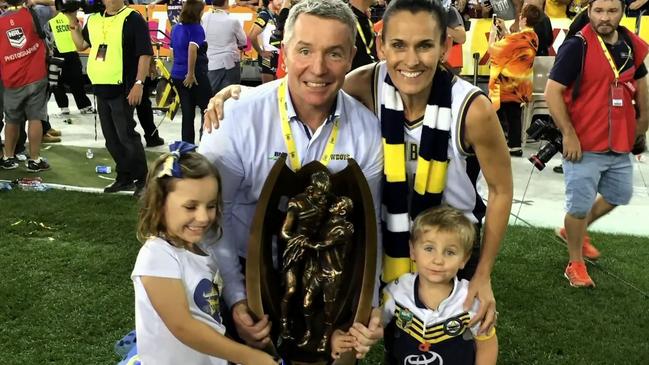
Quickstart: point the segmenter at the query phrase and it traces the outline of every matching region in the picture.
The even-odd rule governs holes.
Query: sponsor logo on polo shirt
[[[415,354],[407,356],[404,360],[404,365],[443,365],[444,363],[443,359],[437,352],[429,351],[425,353]]]

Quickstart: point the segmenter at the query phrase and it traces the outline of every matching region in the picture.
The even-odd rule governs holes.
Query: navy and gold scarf
[[[412,269],[409,257],[409,233],[411,221],[421,212],[428,208],[440,205],[446,181],[448,162],[448,148],[452,118],[451,113],[451,93],[453,74],[442,68],[438,68],[433,79],[433,86],[430,93],[424,116],[416,172],[411,200],[408,202],[409,189],[406,177],[406,159],[404,137],[404,127],[405,117],[402,99],[390,76],[386,74],[383,87],[381,110],[381,123],[385,165],[384,166],[382,225],[384,254],[383,281],[389,282]]]

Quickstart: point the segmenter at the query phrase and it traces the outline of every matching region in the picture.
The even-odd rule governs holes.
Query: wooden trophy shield
[[[355,321],[368,325],[372,308],[377,258],[377,226],[372,197],[366,180],[358,164],[352,159],[348,159],[348,166],[338,173],[331,175],[325,166],[318,162],[311,162],[295,173],[286,164],[287,155],[283,153],[273,166],[263,186],[251,227],[246,266],[246,288],[249,308],[258,319],[267,314],[272,322],[272,343],[266,350],[273,355],[281,357],[287,364],[325,364],[331,362],[330,345],[322,352],[322,346],[327,330],[329,335],[333,329],[347,330]],[[312,174],[324,171],[328,175],[331,183],[330,193],[334,196],[351,198],[354,207],[347,219],[353,224],[353,233],[350,239],[338,261],[343,267],[339,286],[334,295],[330,293],[329,308],[328,320],[333,316],[331,308],[335,308],[331,326],[327,327],[324,322],[324,294],[320,293],[311,308],[311,342],[300,345],[300,337],[304,334],[306,321],[303,314],[304,288],[309,286],[305,275],[299,277],[297,287],[288,305],[290,309],[290,328],[295,340],[287,339],[281,335],[282,301],[286,288],[285,272],[282,258],[288,243],[280,235],[285,218],[289,199],[304,193],[311,180]],[[355,363],[355,354],[349,351],[333,363],[341,365]]]

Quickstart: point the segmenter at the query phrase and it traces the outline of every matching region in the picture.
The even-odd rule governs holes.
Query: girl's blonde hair
[[[476,229],[473,223],[459,210],[449,206],[444,205],[442,206],[428,209],[420,213],[415,219],[412,226],[410,234],[410,241],[413,246],[423,233],[431,229],[435,229],[442,232],[456,234],[460,241],[462,248],[467,255],[471,253],[473,247],[476,234]]]
[[[164,206],[168,194],[174,190],[175,182],[179,179],[171,176],[164,176],[158,177],[168,158],[174,158],[171,153],[166,153],[158,158],[150,167],[145,190],[140,202],[137,231],[137,239],[143,243],[149,238],[155,236],[166,236],[166,230],[164,212]],[[217,180],[217,201],[216,216],[208,231],[214,231],[219,238],[221,231],[221,227],[219,223],[222,211],[221,179],[217,168],[202,155],[196,152],[187,152],[178,157],[178,161],[182,174],[182,179],[199,179],[211,176]],[[172,237],[165,238],[180,242]]]

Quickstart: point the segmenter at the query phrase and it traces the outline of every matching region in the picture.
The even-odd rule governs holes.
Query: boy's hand
[[[496,303],[489,276],[485,277],[475,274],[469,284],[467,295],[464,304],[464,310],[467,311],[472,307],[473,303],[476,298],[479,300],[480,304],[479,310],[469,323],[469,328],[482,321],[478,335],[484,335],[488,333],[495,324],[496,316]]]
[[[368,328],[361,323],[355,322],[349,330],[349,333],[355,338],[354,347],[357,353],[357,359],[362,359],[369,351],[372,345],[376,344],[383,336],[383,327],[381,323],[381,311],[377,308],[373,308]]]
[[[331,340],[331,357],[335,360],[339,359],[342,353],[350,351],[354,349],[354,344],[355,338],[347,332],[337,329],[332,333]]]

